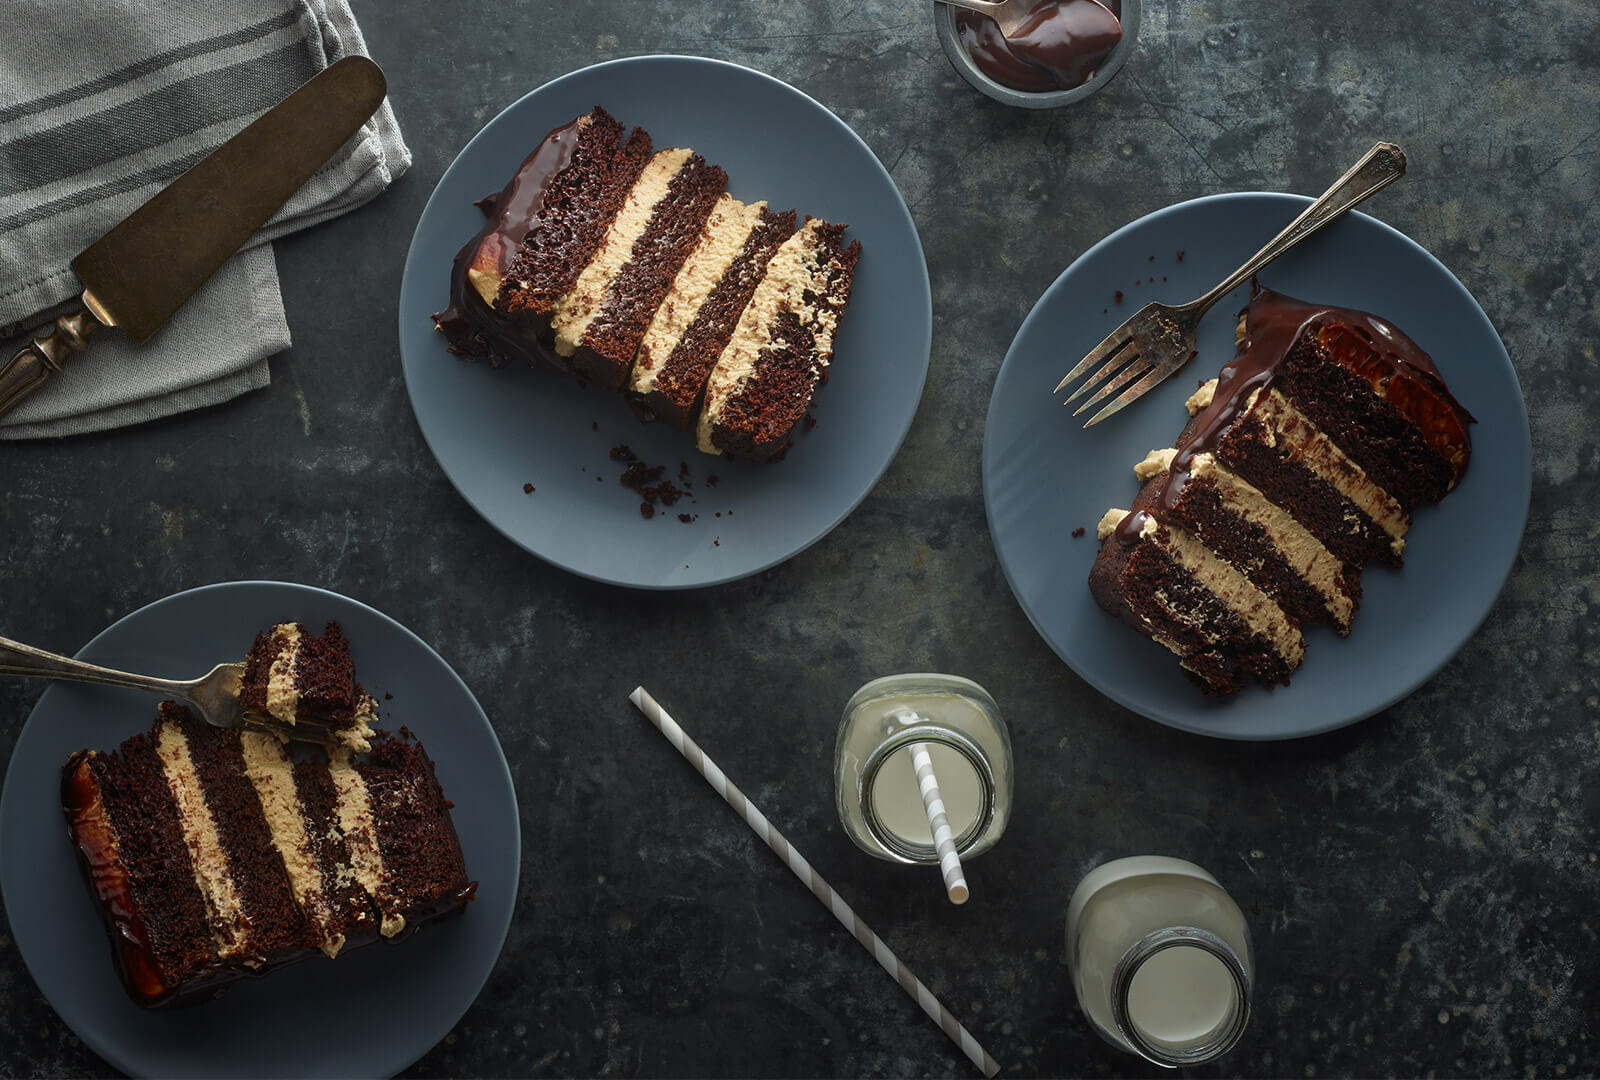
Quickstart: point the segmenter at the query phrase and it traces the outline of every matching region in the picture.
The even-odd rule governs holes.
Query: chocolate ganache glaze
[[[62,798],[72,838],[80,853],[80,865],[100,903],[100,910],[111,931],[114,959],[125,982],[138,1000],[151,1002],[163,1000],[168,992],[161,977],[149,939],[129,885],[128,876],[117,854],[115,843],[87,767],[87,751],[80,751],[70,758],[63,773]]]
[[[476,203],[488,218],[483,228],[460,251],[453,261],[450,282],[450,307],[432,316],[437,328],[448,336],[453,353],[488,357],[497,368],[512,359],[534,365],[542,361],[566,370],[568,362],[556,355],[546,330],[490,307],[468,277],[468,270],[490,271],[503,280],[524,239],[541,225],[544,197],[553,177],[568,165],[577,142],[580,119],[553,129],[525,160],[503,190]]]
[[[980,71],[998,83],[1016,90],[1040,92],[1075,88],[1091,79],[1121,39],[1123,32],[1120,20],[1121,0],[1045,0],[1035,6],[1016,34],[1007,39],[993,18],[964,8],[955,13],[958,38]]]
[[[1471,452],[1467,426],[1476,420],[1452,397],[1431,357],[1393,324],[1370,313],[1295,300],[1252,282],[1252,297],[1240,314],[1245,318],[1245,335],[1233,360],[1221,369],[1211,403],[1191,423],[1180,440],[1159,495],[1157,511],[1169,511],[1176,505],[1190,477],[1190,465],[1195,457],[1212,451],[1249,405],[1255,391],[1270,388],[1304,334],[1315,334],[1330,357],[1352,375],[1367,380],[1378,394],[1418,425],[1428,443],[1452,465],[1452,488],[1464,472]],[[1137,542],[1147,517],[1144,509],[1128,514],[1115,529],[1116,539],[1127,547]]]

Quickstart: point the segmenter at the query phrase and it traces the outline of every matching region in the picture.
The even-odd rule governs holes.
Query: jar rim
[[[1242,1036],[1250,1016],[1250,977],[1236,951],[1227,941],[1211,931],[1192,926],[1172,926],[1152,931],[1129,948],[1119,960],[1112,974],[1111,995],[1113,1017],[1119,1033],[1138,1054],[1155,1064],[1168,1068],[1197,1065],[1220,1057],[1232,1049]],[[1128,1001],[1134,977],[1143,964],[1162,951],[1179,946],[1198,948],[1218,959],[1230,974],[1234,993],[1233,1007],[1228,1018],[1203,1040],[1182,1048],[1161,1045],[1149,1038],[1132,1019]]]
[[[935,846],[909,842],[885,826],[878,818],[873,792],[880,770],[894,753],[916,743],[941,745],[962,755],[972,767],[981,787],[979,811],[968,827],[955,837],[956,852],[963,855],[987,833],[995,818],[995,795],[997,783],[992,766],[979,747],[962,732],[930,720],[889,736],[876,747],[862,765],[859,788],[865,827],[876,841],[899,857],[913,863],[933,864],[939,862]]]

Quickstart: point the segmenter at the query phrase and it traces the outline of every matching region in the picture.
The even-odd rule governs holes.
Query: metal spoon
[[[1010,38],[1016,35],[1039,0],[937,0],[950,6],[968,9],[988,16],[996,22],[1003,36]]]

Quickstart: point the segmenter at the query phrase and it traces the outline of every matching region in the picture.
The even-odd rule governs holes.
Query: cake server
[[[193,680],[176,680],[129,673],[84,662],[0,637],[0,675],[68,680],[143,690],[191,705],[210,726],[265,732],[286,740],[292,739],[336,746],[340,744],[329,732],[300,722],[290,726],[257,711],[243,707],[239,699],[244,663],[221,663],[206,674]]]
[[[1292,222],[1220,284],[1199,298],[1178,306],[1151,301],[1120,325],[1076,365],[1055,388],[1056,394],[1096,365],[1102,365],[1065,400],[1067,405],[1100,384],[1100,388],[1074,411],[1075,417],[1133,380],[1138,380],[1085,422],[1086,428],[1108,418],[1183,367],[1195,355],[1198,326],[1202,318],[1218,300],[1298,243],[1404,174],[1407,160],[1399,145],[1380,141]]]
[[[386,84],[380,68],[366,57],[352,55],[329,66],[184,173],[72,260],[71,266],[85,287],[74,309],[58,317],[49,332],[25,345],[0,370],[0,416],[60,371],[70,352],[83,349],[98,326],[118,327],[139,342],[149,338],[364,124],[385,98]]]

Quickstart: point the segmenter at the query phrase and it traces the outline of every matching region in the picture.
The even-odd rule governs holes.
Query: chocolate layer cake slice
[[[1431,359],[1393,325],[1367,313],[1303,303],[1257,287],[1240,323],[1237,356],[1187,402],[1192,418],[1171,449],[1153,451],[1135,470],[1146,484],[1128,511],[1108,511],[1101,528],[1102,547],[1089,581],[1100,606],[1178,654],[1184,667],[1210,692],[1236,692],[1246,674],[1264,683],[1284,682],[1300,661],[1289,629],[1322,621],[1347,634],[1360,596],[1359,570],[1369,561],[1400,565],[1412,513],[1420,503],[1438,501],[1459,481],[1470,456],[1469,415],[1450,394]]]
[[[710,374],[697,426],[698,447],[705,452],[755,461],[778,459],[789,448],[792,430],[803,417],[818,386],[827,379],[838,321],[848,301],[853,275],[860,252],[860,242],[843,243],[844,226],[809,218],[801,229],[779,247]]]
[[[630,393],[646,412],[682,431],[692,426],[707,379],[780,245],[794,233],[795,211],[775,213],[763,202],[746,204],[724,193],[713,208],[699,242],[679,272],[641,341],[629,383]]]
[[[311,635],[301,623],[282,623],[258,635],[246,659],[239,701],[248,709],[258,710],[285,725],[311,725],[329,733],[354,750],[367,750],[377,714],[375,699],[356,682],[347,639],[336,621],[328,623],[321,637]]]
[[[210,727],[170,701],[162,705],[151,733],[132,736],[114,753],[86,750],[73,755],[64,768],[62,794],[69,831],[109,931],[117,967],[132,998],[144,1007],[203,996],[243,976],[388,937],[464,907],[472,895],[446,801],[430,761],[414,741],[387,735],[375,738],[369,760],[352,762],[344,749],[336,763],[288,760],[280,743],[268,736]]]

